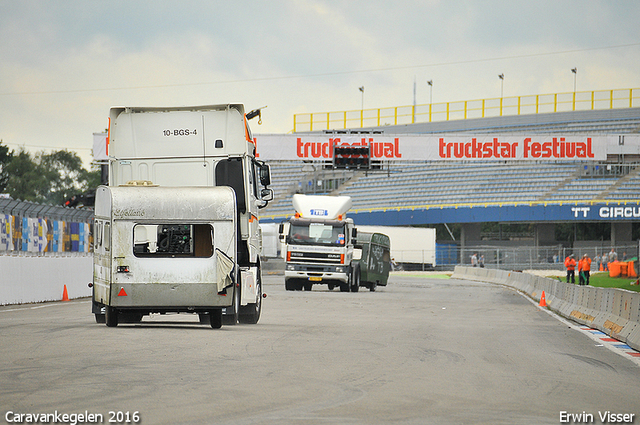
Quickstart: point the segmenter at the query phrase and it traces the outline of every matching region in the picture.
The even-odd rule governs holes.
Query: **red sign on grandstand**
[[[569,161],[600,160],[606,159],[609,146],[618,146],[618,136],[551,135],[367,135],[292,135],[258,135],[254,138],[261,160],[332,160],[333,146],[371,146],[371,159],[378,160],[420,161],[427,160],[561,160]],[[627,145],[640,146],[640,137],[627,135]]]

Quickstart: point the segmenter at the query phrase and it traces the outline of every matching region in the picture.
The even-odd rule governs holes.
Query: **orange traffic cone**
[[[540,301],[539,306],[543,307],[547,307],[545,293],[543,290],[542,293]]]
[[[64,285],[62,300],[63,301],[69,301],[69,299],[66,285]]]
[[[601,272],[604,271],[603,263],[600,263],[599,271]]]

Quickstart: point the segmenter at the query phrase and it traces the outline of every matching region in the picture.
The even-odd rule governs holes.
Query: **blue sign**
[[[574,203],[569,204],[499,205],[487,205],[428,207],[409,209],[398,209],[353,211],[347,214],[359,225],[407,225],[453,223],[502,222],[585,222],[640,221],[640,201],[633,203],[619,203],[615,202],[607,203],[580,204]]]

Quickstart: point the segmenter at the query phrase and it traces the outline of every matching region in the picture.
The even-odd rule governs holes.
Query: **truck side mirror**
[[[274,193],[272,189],[262,189],[261,192],[261,200],[268,202],[272,201],[274,198]]]
[[[284,232],[284,223],[280,223],[278,227],[278,231],[281,236]]]
[[[271,184],[270,173],[270,167],[268,164],[264,163],[260,163],[259,166],[260,166],[259,171],[261,184],[266,187],[270,185]]]
[[[353,239],[357,238],[357,228],[353,228],[352,231],[352,235],[351,235]]]

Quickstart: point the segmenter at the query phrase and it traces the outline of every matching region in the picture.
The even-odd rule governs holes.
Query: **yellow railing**
[[[392,107],[385,108],[330,112],[294,114],[293,132],[346,129],[392,125],[491,117],[585,110],[598,110],[636,107],[640,105],[640,89],[624,89],[561,93],[498,98]]]

